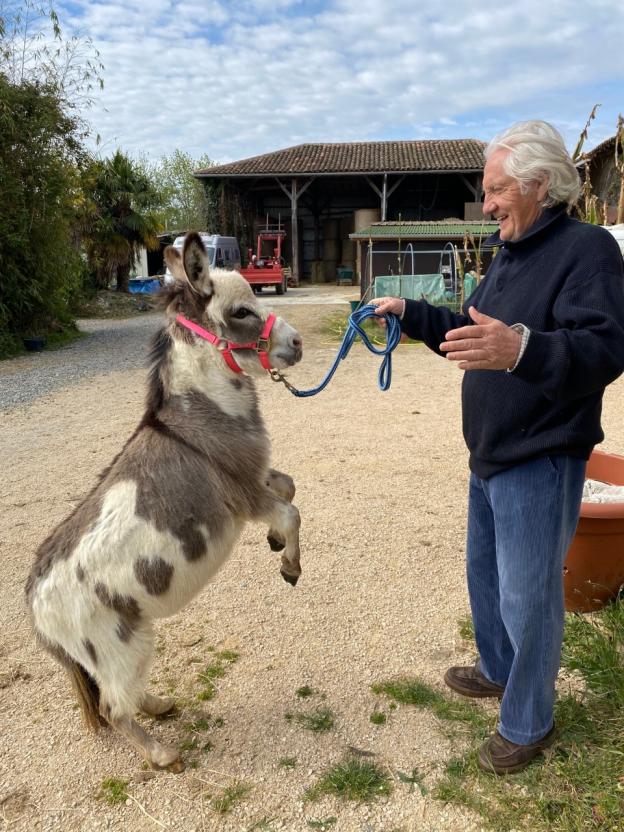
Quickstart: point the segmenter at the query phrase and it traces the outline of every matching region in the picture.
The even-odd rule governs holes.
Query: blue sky
[[[86,117],[102,139],[100,154],[108,155],[119,147],[132,155],[153,158],[181,149],[196,158],[205,153],[217,162],[227,162],[302,143],[440,138],[488,138],[514,121],[539,117],[555,123],[572,149],[593,105],[602,104],[589,134],[588,149],[614,133],[619,111],[624,113],[624,0],[534,0],[496,5],[454,0],[250,0],[76,0],[56,6],[65,35],[89,36],[102,55],[105,87]]]

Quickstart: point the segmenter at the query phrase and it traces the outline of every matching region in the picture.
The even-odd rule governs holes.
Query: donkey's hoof
[[[287,573],[283,570],[279,570],[281,575],[286,582],[293,586],[296,586],[299,576],[291,575]]]
[[[277,552],[282,551],[285,547],[285,543],[270,534],[267,536],[267,540],[272,551]]]
[[[151,716],[158,717],[163,717],[171,714],[175,707],[175,702],[172,698],[155,696],[149,693],[145,693],[140,705],[140,709],[145,713]]]
[[[179,752],[177,748],[157,744],[160,746],[152,752],[149,762],[154,769],[166,769],[177,773],[184,769],[184,764],[179,757]]]

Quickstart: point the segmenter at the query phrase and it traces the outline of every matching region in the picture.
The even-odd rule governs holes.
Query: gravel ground
[[[269,830],[308,831],[313,822],[333,817],[335,832],[471,832],[481,825],[468,811],[441,804],[400,780],[399,773],[418,769],[430,790],[446,761],[467,748],[461,735],[451,738],[431,713],[400,705],[395,711],[369,688],[375,682],[408,673],[441,690],[445,667],[472,659],[471,648],[458,637],[457,621],[467,614],[463,556],[467,456],[460,433],[459,371],[418,345],[403,345],[395,352],[392,389],[382,394],[376,387],[378,360],[357,345],[325,391],[312,399],[293,399],[281,385],[259,384],[259,393],[273,443],[273,464],[294,476],[302,519],[302,578],[294,590],[279,577],[279,558],[268,551],[264,528],[249,526],[222,572],[183,612],[158,624],[151,689],[177,697],[177,717],[154,724],[153,733],[167,743],[185,744],[186,771],[179,775],[145,772],[138,755],[111,731],[95,736],[84,733],[62,670],[33,644],[23,603],[23,585],[37,544],[77,503],[141,418],[145,373],[138,345],[124,365],[119,346],[123,337],[144,339],[158,322],[152,315],[130,321],[90,323],[94,335],[60,352],[10,361],[1,365],[3,474],[0,489],[0,556],[7,572],[0,588],[0,816],[9,830],[34,830]],[[304,334],[304,361],[289,374],[297,387],[311,387],[322,378],[337,349],[318,336],[318,322],[356,293],[337,289],[300,296],[289,293],[282,313]],[[330,797],[306,803],[302,794],[327,768],[354,749],[390,772],[394,792],[369,804],[346,803]],[[624,382],[619,381],[606,391],[604,421],[607,450],[624,453]],[[213,648],[237,651],[239,658],[216,683],[217,693],[212,701],[200,701],[199,672],[213,660]],[[312,733],[284,715],[311,711],[328,706],[335,716],[335,727],[327,733]],[[251,790],[224,816],[215,813],[209,796],[240,782]],[[104,778],[128,780],[128,800],[112,807],[98,796]],[[388,715],[383,726],[369,722],[375,708]],[[304,701],[295,693],[304,684],[315,694]],[[294,769],[279,764],[286,756],[297,760]]]

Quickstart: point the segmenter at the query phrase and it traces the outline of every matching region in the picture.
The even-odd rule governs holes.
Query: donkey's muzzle
[[[300,576],[286,573],[283,569],[279,571],[281,575],[286,582],[295,587],[297,583]]]

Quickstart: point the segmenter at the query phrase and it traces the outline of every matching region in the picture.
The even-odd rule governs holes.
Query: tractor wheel
[[[287,280],[286,276],[284,276],[281,283],[276,285],[275,290],[276,288],[276,294],[278,295],[282,295],[286,293],[287,289]]]

